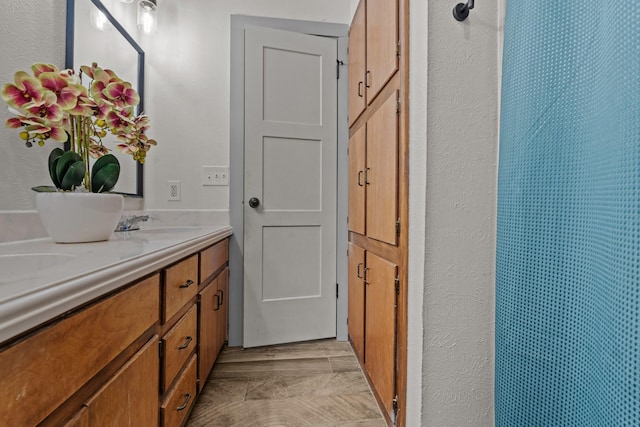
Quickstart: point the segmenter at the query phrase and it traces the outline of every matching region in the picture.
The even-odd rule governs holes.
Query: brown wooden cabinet
[[[350,242],[348,246],[348,332],[355,352],[360,360],[365,361],[365,285],[364,281],[365,265],[365,250],[355,244]]]
[[[356,130],[350,139],[349,146],[349,230],[388,244],[397,245],[399,220],[398,211],[398,146],[399,130],[398,91],[390,93],[379,108],[371,116],[363,126]]]
[[[198,340],[213,343],[207,368],[202,368],[201,375],[206,378],[226,338],[228,281],[228,238],[200,251],[195,250],[184,258],[93,302],[65,314],[32,331],[5,344],[0,349],[0,426],[64,426],[69,427],[118,426],[179,426],[184,423],[198,394]],[[213,291],[210,300],[215,302],[215,321],[203,323],[198,314],[197,297],[209,289]]]
[[[197,356],[193,355],[186,367],[180,376],[174,387],[168,392],[161,408],[163,422],[163,426],[179,427],[183,424],[195,401],[197,394]]]
[[[408,0],[360,0],[349,33],[349,179],[348,224],[349,233],[348,324],[349,338],[388,423],[403,427],[405,420],[404,407],[406,384],[406,288],[408,249],[408,64]]]
[[[399,0],[366,0],[366,61],[365,86],[367,90],[367,104],[369,106],[398,69],[399,43]]]
[[[348,45],[349,59],[349,126],[353,125],[368,105],[370,105],[399,68],[399,0],[361,0],[357,8],[350,28]]]
[[[360,1],[353,19],[349,32],[348,48],[349,68],[349,95],[348,99],[349,109],[349,125],[352,125],[364,110],[366,106],[365,87],[364,79],[366,71],[366,51],[365,47],[366,39],[366,32],[365,1]]]
[[[85,404],[88,415],[88,425],[97,427],[110,426],[156,426],[158,422],[158,376],[159,362],[157,349],[158,345],[158,336],[154,336]]]
[[[397,299],[396,288],[398,276],[398,267],[393,263],[368,251],[366,257],[364,278],[365,284],[365,367],[387,413],[392,413],[395,393],[395,356],[397,316]]]
[[[228,267],[226,267],[228,260],[228,242],[226,240],[201,253],[201,275],[206,278],[203,286],[199,294],[199,328],[200,332],[199,345],[199,366],[198,373],[199,382],[198,389],[202,388],[214,364],[218,354],[227,339],[228,309]]]

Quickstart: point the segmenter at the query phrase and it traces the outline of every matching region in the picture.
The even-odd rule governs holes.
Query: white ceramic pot
[[[57,243],[73,243],[103,241],[110,238],[121,216],[124,204],[123,196],[116,194],[65,192],[56,192],[54,193],[37,193],[36,198],[36,205],[39,216],[49,236]]]

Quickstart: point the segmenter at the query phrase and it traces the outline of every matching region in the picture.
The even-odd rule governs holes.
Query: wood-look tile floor
[[[263,347],[253,349],[225,348],[221,353],[190,416],[187,427],[236,427],[290,426],[341,427],[386,427],[373,396],[348,343],[334,340],[320,340],[309,342]]]

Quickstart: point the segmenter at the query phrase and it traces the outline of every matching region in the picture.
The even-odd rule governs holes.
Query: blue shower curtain
[[[547,0],[529,1],[511,0],[507,3],[503,71],[499,172],[496,293],[496,426],[503,427],[553,426],[568,427],[640,426],[640,4],[608,0],[590,2]]]

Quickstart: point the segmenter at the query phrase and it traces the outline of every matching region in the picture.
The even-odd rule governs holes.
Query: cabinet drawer
[[[226,239],[202,251],[201,250],[200,266],[201,270],[200,271],[201,282],[204,283],[209,278],[221,267],[228,261],[228,239]]]
[[[193,351],[196,345],[197,329],[197,309],[195,304],[168,333],[163,338],[163,347],[164,353],[163,370],[164,374],[163,391],[171,384],[189,356]]]
[[[49,327],[0,353],[0,413],[4,425],[27,426],[36,425],[67,399],[153,325],[158,321],[159,293],[159,276],[155,275],[136,284]]]
[[[168,427],[181,426],[195,400],[196,394],[197,357],[194,355],[189,362],[184,372],[183,372],[175,386],[168,395],[161,408],[163,420],[163,426]]]
[[[195,254],[164,270],[164,287],[163,322],[167,322],[181,308],[193,297],[197,294],[198,286],[198,255]]]

